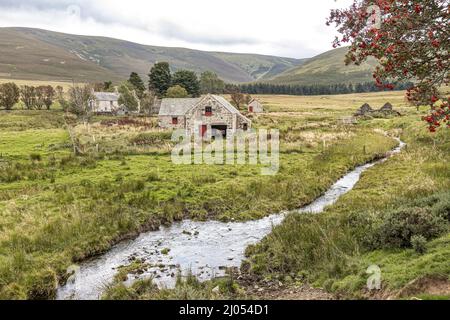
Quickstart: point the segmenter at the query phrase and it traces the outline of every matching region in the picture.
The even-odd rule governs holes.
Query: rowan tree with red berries
[[[373,75],[377,85],[381,88],[394,89],[394,81],[414,81],[414,86],[407,91],[406,98],[412,105],[431,105],[431,112],[423,118],[428,124],[431,132],[435,132],[437,128],[445,126],[450,129],[450,97],[442,94],[439,89],[450,82],[449,71],[450,30],[449,26],[450,8],[450,0],[354,0],[353,4],[347,9],[332,10],[330,16],[327,20],[327,25],[335,23],[338,31],[341,35],[334,40],[333,46],[337,47],[346,44],[350,45],[349,51],[346,57],[346,64],[353,64],[359,65],[369,57],[373,57],[380,63]]]

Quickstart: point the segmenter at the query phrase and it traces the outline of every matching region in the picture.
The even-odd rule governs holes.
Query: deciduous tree
[[[54,98],[56,93],[54,88],[52,86],[48,85],[48,86],[43,87],[43,91],[44,95],[43,98],[43,102],[47,109],[48,110],[50,110],[50,108],[53,103]]]
[[[206,71],[201,74],[200,78],[200,82],[201,92],[205,94],[209,93],[214,94],[220,94],[224,93],[225,89],[225,85],[224,81],[220,79],[216,73],[210,71]]]
[[[167,91],[165,96],[168,98],[185,98],[189,97],[187,90],[179,85],[175,85],[175,86],[169,88]]]
[[[148,90],[144,91],[144,92],[140,102],[141,108],[141,112],[145,114],[155,114],[156,112],[154,106],[155,106],[156,98],[156,94],[152,91]]]
[[[56,88],[56,98],[62,109],[65,111],[68,109],[68,102],[65,97],[64,89],[63,87],[58,85]]]
[[[245,95],[240,92],[235,92],[231,94],[231,98],[232,102],[233,103],[235,107],[239,109],[242,103],[243,104],[245,101]]]
[[[19,102],[20,94],[20,90],[18,86],[14,83],[10,82],[12,83],[5,83],[0,85],[0,107],[4,107],[7,110],[11,110],[14,106],[15,104]]]
[[[120,94],[119,100],[118,101],[120,105],[124,105],[130,111],[138,111],[139,109],[139,98],[138,98],[133,86],[128,82],[126,82],[121,85],[118,90]]]
[[[101,92],[106,91],[105,88],[105,83],[97,82],[95,83],[91,83],[90,85],[94,90],[96,92]]]
[[[25,107],[29,110],[35,108],[36,97],[35,92],[35,87],[31,86],[25,85],[20,87],[20,98]]]
[[[35,94],[36,98],[35,102],[35,106],[38,110],[42,110],[42,109],[45,104],[45,95],[46,87],[44,86],[39,86],[35,88]]]
[[[69,97],[68,102],[68,111],[76,115],[80,118],[86,123],[89,119],[91,112],[89,104],[90,100],[94,99],[92,92],[93,88],[89,85],[85,85],[81,86],[74,86],[69,89],[68,93]]]
[[[251,95],[250,94],[246,94],[248,95],[245,95],[244,101],[246,105],[249,105],[250,103],[253,99]]]

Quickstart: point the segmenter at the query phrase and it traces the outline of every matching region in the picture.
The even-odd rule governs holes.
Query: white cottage
[[[248,105],[248,112],[251,113],[262,113],[264,112],[264,108],[262,104],[256,99],[253,99]]]
[[[118,102],[120,95],[119,93],[101,92],[93,92],[93,96],[94,98],[89,101],[89,105],[92,112],[97,113],[116,113],[120,107]]]
[[[228,129],[234,132],[239,129],[248,130],[251,126],[251,121],[243,115],[223,97],[215,95],[207,95],[201,98],[164,99],[162,101],[158,118],[160,127],[164,128],[181,129],[185,129],[203,136],[215,129],[222,131],[225,136]]]

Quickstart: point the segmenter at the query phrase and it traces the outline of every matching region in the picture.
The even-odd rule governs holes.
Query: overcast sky
[[[330,50],[335,31],[332,27],[325,26],[325,20],[331,8],[348,6],[352,1],[348,0],[212,0],[68,0],[0,0],[0,27],[15,26],[39,28],[74,34],[106,36],[152,45],[185,47],[211,51],[244,52],[265,54],[299,58],[309,57]]]

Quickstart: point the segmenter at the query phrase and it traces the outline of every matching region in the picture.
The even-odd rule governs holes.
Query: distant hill
[[[260,81],[274,77],[287,70],[302,64],[305,60],[250,54],[207,52],[182,48],[174,48],[150,46],[110,38],[72,35],[37,29],[23,28],[0,28],[0,78],[39,80],[69,80],[73,79],[78,82],[87,81],[103,81],[107,80],[120,81],[126,79],[133,70],[145,78],[152,65],[159,61],[168,61],[174,70],[187,69],[199,72],[208,70],[216,72],[225,81],[237,83],[245,82]]]
[[[348,48],[338,48],[319,55],[311,59],[300,65],[286,71],[274,77],[269,81],[270,83],[296,85],[307,85],[318,84],[323,85],[343,83],[359,83],[373,81],[372,74],[377,64],[375,60],[370,60],[359,66],[352,65],[346,66],[344,62]]]

